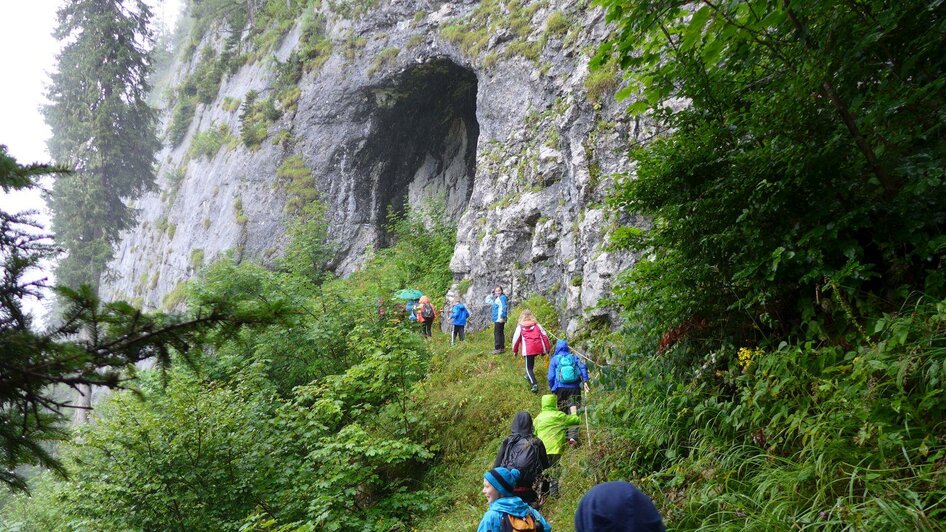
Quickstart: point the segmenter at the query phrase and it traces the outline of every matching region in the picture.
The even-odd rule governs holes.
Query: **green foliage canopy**
[[[620,96],[634,96],[631,112],[652,110],[660,127],[671,133],[636,151],[637,177],[623,180],[612,201],[622,212],[647,214],[654,220],[651,230],[626,228],[618,232],[617,247],[647,251],[632,273],[622,297],[629,307],[656,321],[651,328],[657,335],[678,326],[718,331],[739,339],[767,333],[785,335],[806,323],[803,333],[818,340],[839,332],[850,320],[830,293],[852,300],[854,313],[896,308],[911,290],[944,291],[943,255],[946,250],[946,190],[944,186],[944,33],[946,13],[941,2],[778,2],[750,0],[729,3],[603,0],[609,19],[618,25],[618,36],[600,49],[598,62],[615,57],[628,73]]]

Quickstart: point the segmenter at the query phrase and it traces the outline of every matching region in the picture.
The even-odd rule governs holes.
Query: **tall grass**
[[[768,350],[756,349],[742,360],[725,350],[711,354],[687,372],[667,365],[673,354],[656,357],[628,357],[617,371],[623,384],[596,413],[596,421],[627,443],[619,473],[635,479],[655,497],[673,528],[700,530],[848,529],[869,530],[938,530],[946,517],[946,427],[942,414],[946,405],[943,389],[946,367],[946,304],[921,304],[900,314],[884,316],[869,325],[874,333],[851,347],[784,343]]]

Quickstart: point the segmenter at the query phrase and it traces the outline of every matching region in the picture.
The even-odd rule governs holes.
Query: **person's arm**
[[[499,317],[502,319],[508,319],[508,298],[504,293],[499,296],[500,309],[499,307]]]
[[[542,326],[539,323],[538,325],[540,332],[540,337],[543,344],[543,348],[544,354],[548,354],[551,350],[551,346],[549,338],[546,332]]]
[[[494,468],[502,466],[502,460],[505,454],[507,446],[508,439],[504,439],[500,446],[495,459],[494,464]]]
[[[559,411],[558,414],[559,414],[556,418],[556,424],[559,429],[563,429],[568,427],[580,425],[582,421],[578,415],[566,414]]]
[[[490,294],[485,297],[484,302],[485,304],[492,305],[494,304],[494,300],[492,295]]]
[[[518,353],[520,341],[522,340],[521,335],[521,327],[517,325],[513,337],[513,347],[512,349],[513,353]]]
[[[535,442],[538,448],[538,452],[540,464],[543,470],[547,469],[550,465],[546,449],[543,441],[539,438],[535,436]]]
[[[576,360],[577,360],[583,382],[586,383],[589,379],[587,370],[586,366],[579,357],[576,356]]]

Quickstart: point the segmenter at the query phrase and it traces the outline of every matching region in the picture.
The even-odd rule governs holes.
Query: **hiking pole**
[[[582,400],[583,414],[585,421],[588,440],[588,445],[586,448],[590,453],[593,442],[588,413],[588,397],[590,397],[590,387],[582,390],[583,398]],[[592,474],[596,485],[598,481],[596,470],[592,467]]]

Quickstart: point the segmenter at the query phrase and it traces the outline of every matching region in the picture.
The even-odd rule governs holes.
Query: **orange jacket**
[[[429,296],[422,296],[419,301],[415,311],[417,318],[417,322],[423,323],[427,321],[423,316],[423,308],[424,304],[430,304],[433,310],[434,316],[431,321],[437,321],[439,314],[436,308],[430,301]]]

